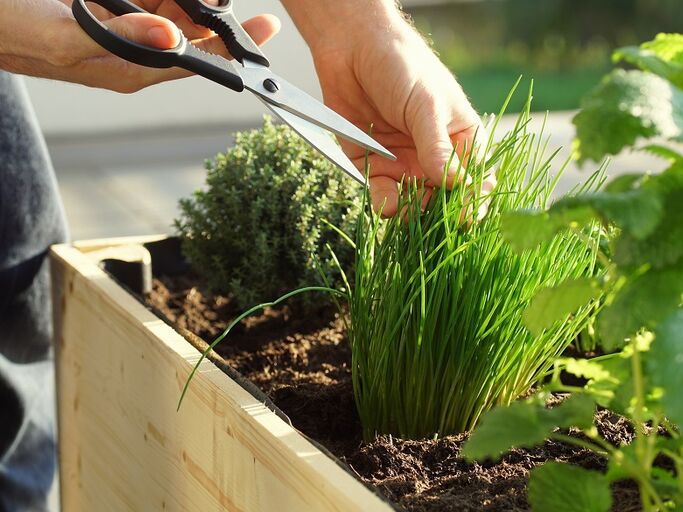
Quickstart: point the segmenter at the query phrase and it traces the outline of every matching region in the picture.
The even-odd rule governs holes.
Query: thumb
[[[149,46],[160,49],[168,49],[173,48],[180,43],[180,32],[173,22],[163,17],[147,13],[132,13],[112,18],[104,22],[105,25],[118,35],[125,38],[142,45]]]
[[[168,49],[177,46],[180,41],[180,33],[178,28],[168,19],[148,13],[131,13],[101,21],[102,23],[119,36],[139,44],[161,49]],[[83,30],[78,25],[75,20],[69,19],[78,37],[64,37],[68,51],[63,52],[68,55],[69,59],[75,62],[94,57],[102,57],[110,53],[102,47]]]

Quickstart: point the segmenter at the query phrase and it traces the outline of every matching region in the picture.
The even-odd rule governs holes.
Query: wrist
[[[398,34],[411,32],[412,28],[396,4],[394,0],[346,0],[341,2],[328,0],[281,0],[314,55],[318,53],[325,53],[330,50],[353,47],[358,44],[364,44],[377,37],[386,38],[387,34]]]

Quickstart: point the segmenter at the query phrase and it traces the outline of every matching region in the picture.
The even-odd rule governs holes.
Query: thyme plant
[[[326,281],[340,286],[339,265],[347,272],[351,272],[354,256],[352,248],[330,228],[331,224],[343,230],[353,230],[359,210],[360,187],[341,173],[288,127],[275,125],[266,117],[262,129],[236,133],[235,146],[207,163],[206,186],[180,202],[181,214],[174,224],[182,240],[183,253],[196,271],[206,279],[212,291],[232,295],[241,308],[268,300],[294,288]],[[300,296],[299,305],[310,311],[316,308],[326,295]],[[331,257],[327,247],[332,247],[337,259]]]
[[[355,398],[366,440],[378,433],[390,433],[406,438],[424,438],[472,429],[484,411],[496,405],[508,404],[525,393],[543,377],[563,350],[582,330],[593,311],[588,305],[539,332],[525,328],[523,320],[525,310],[539,290],[570,280],[592,277],[596,272],[596,254],[582,238],[598,239],[599,231],[559,235],[521,254],[515,253],[501,238],[501,215],[522,208],[545,208],[559,176],[550,173],[554,154],[548,154],[543,133],[534,134],[528,129],[529,103],[512,131],[494,144],[494,132],[487,142],[489,158],[481,162],[471,161],[466,171],[480,182],[488,174],[496,171],[498,184],[490,199],[488,215],[477,223],[477,211],[485,197],[474,189],[458,188],[448,193],[444,187],[438,189],[424,212],[420,209],[422,189],[414,183],[405,185],[408,193],[403,216],[384,221],[370,210],[360,217],[355,239],[356,257],[355,276],[348,286],[349,321],[348,334],[352,350],[352,370]],[[579,191],[592,190],[600,181],[600,173],[595,173]]]

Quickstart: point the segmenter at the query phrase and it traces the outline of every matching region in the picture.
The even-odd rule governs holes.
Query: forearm
[[[54,45],[53,36],[62,20],[68,16],[69,10],[63,3],[55,1],[29,0],[8,0],[0,3],[0,68],[11,69],[14,63],[22,59],[48,60],[53,53]]]
[[[302,35],[312,50],[319,47],[336,46],[345,41],[354,33],[381,34],[389,32],[395,33],[411,29],[395,0],[281,0]]]

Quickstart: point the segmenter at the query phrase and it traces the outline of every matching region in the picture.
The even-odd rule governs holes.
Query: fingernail
[[[151,45],[162,49],[173,48],[179,43],[179,35],[175,27],[170,33],[167,27],[155,26],[149,29],[147,34]]]

